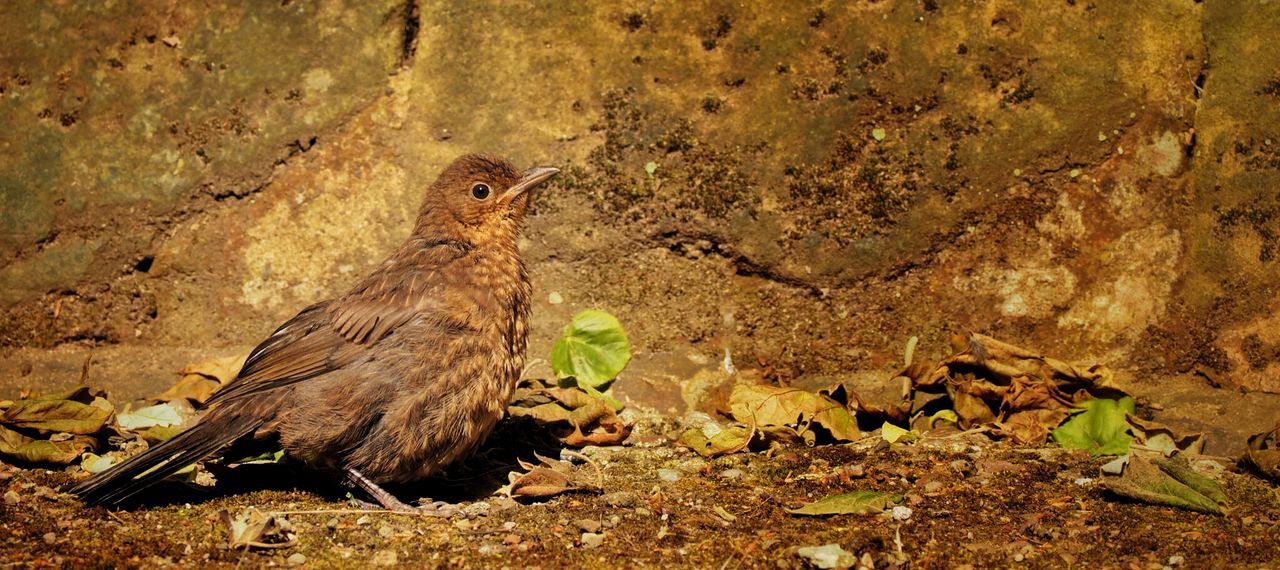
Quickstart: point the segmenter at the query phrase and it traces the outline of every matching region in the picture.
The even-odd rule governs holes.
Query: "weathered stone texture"
[[[455,155],[473,150],[508,154],[523,164],[556,164],[567,172],[538,198],[524,245],[541,299],[554,290],[567,302],[535,306],[534,357],[542,355],[571,312],[596,305],[619,314],[642,352],[693,352],[793,377],[890,366],[907,336],[921,335],[925,351],[944,351],[946,334],[974,328],[1072,358],[1095,358],[1144,377],[1199,371],[1253,388],[1279,390],[1266,376],[1276,352],[1273,250],[1278,87],[1273,18],[1245,17],[1243,9],[1170,0],[1144,3],[1023,2],[622,3],[419,2],[416,21],[405,5],[289,3],[243,10],[176,5],[167,15],[125,4],[104,15],[83,8],[17,13],[4,40],[0,185],[7,264],[0,272],[11,313],[0,336],[10,348],[79,343],[243,348],[307,303],[340,292],[403,237],[425,184]],[[124,306],[141,317],[113,322],[118,310],[76,310],[106,327],[52,316],[60,306]],[[41,353],[13,348],[10,364]],[[21,49],[40,40],[54,49]]]

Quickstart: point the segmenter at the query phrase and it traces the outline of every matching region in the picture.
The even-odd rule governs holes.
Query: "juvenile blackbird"
[[[197,424],[175,437],[73,487],[71,491],[91,503],[116,504],[194,462],[245,444],[277,442],[290,457],[342,475],[391,510],[415,510],[381,488],[380,483],[421,480],[467,454],[485,439],[505,411],[525,361],[531,286],[517,248],[518,231],[528,206],[530,190],[558,173],[556,168],[536,168],[521,172],[505,159],[473,154],[457,158],[428,189],[410,238],[344,296],[313,304],[285,323],[251,352],[237,378],[214,395],[207,405],[214,406]]]

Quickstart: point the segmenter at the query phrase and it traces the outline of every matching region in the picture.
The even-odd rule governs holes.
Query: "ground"
[[[1233,507],[1221,517],[1135,503],[1112,496],[1098,484],[1101,459],[1063,449],[993,445],[986,436],[963,434],[927,439],[913,445],[887,445],[876,436],[849,445],[780,448],[768,453],[738,454],[707,460],[640,432],[643,443],[624,448],[592,448],[584,453],[603,470],[603,494],[571,494],[528,505],[484,495],[492,487],[453,483],[454,500],[469,514],[446,519],[357,510],[342,502],[343,490],[320,479],[299,477],[285,469],[227,479],[241,494],[161,496],[157,505],[120,511],[82,507],[76,500],[49,491],[69,478],[59,472],[23,471],[6,483],[17,498],[5,504],[3,551],[5,560],[25,566],[232,566],[291,565],[353,567],[394,562],[435,567],[557,567],[593,565],[635,567],[805,567],[797,548],[834,543],[877,567],[1117,567],[1267,567],[1279,558],[1280,499],[1272,487],[1251,475],[1220,471]],[[248,506],[286,514],[298,537],[296,546],[278,550],[229,551],[219,510],[237,513]],[[880,515],[795,516],[785,511],[825,496],[858,488],[903,494],[911,515],[903,521]],[[438,482],[399,492],[439,490]],[[597,546],[583,531],[604,535]]]

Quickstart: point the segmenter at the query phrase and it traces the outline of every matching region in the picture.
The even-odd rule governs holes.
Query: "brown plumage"
[[[379,483],[409,481],[429,476],[475,449],[502,416],[524,364],[531,288],[516,246],[531,189],[557,173],[557,169],[537,168],[522,173],[504,159],[468,154],[451,163],[428,190],[411,236],[398,250],[346,294],[308,307],[283,325],[252,351],[238,377],[210,399],[211,410],[199,423],[174,438],[75,486],[72,491],[91,503],[119,503],[175,471],[236,444],[277,440],[288,455],[318,468],[340,472],[388,508],[410,509],[379,487]]]

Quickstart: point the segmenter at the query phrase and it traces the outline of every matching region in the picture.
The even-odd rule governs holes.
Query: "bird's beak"
[[[508,189],[502,196],[503,202],[509,202],[521,194],[538,186],[547,180],[559,173],[559,169],[550,167],[538,167],[527,170],[519,181]]]

